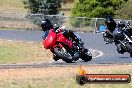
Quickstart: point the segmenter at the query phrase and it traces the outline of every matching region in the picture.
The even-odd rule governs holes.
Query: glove
[[[57,33],[58,33],[62,30],[59,28],[54,31]]]
[[[65,26],[61,26],[60,29],[65,30],[66,30],[66,27]]]

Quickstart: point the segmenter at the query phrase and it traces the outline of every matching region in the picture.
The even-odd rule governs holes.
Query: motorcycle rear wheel
[[[65,52],[62,48],[59,47],[55,47],[54,50],[54,52],[57,56],[58,57],[62,59],[64,61],[68,63],[72,63],[73,59],[71,55],[68,51],[67,52],[65,48]]]

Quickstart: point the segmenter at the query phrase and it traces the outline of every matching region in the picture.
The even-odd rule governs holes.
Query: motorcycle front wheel
[[[130,57],[132,57],[132,44],[131,43],[127,43],[126,46],[128,50],[129,54],[130,52]]]
[[[58,57],[62,59],[64,61],[68,63],[70,63],[74,60],[73,59],[70,53],[64,48],[63,49],[60,47],[55,47],[54,50],[54,52],[57,56]]]
[[[88,50],[87,52],[83,53],[82,52],[81,59],[84,60],[86,62],[91,61],[92,57],[92,53]]]

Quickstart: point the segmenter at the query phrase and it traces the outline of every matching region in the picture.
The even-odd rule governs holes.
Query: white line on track
[[[93,57],[94,58],[100,57],[103,56],[104,53],[102,51],[91,49],[89,49],[90,51],[100,53],[98,55]]]

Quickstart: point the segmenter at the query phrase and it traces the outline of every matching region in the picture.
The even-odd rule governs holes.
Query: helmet
[[[41,26],[44,32],[45,31],[46,31],[50,29],[50,28],[54,28],[53,27],[50,21],[51,20],[46,19],[45,19],[41,21]]]
[[[107,27],[108,30],[112,32],[112,30],[113,32],[116,27],[116,23],[112,17],[111,16],[107,16],[104,18],[104,22]]]
[[[54,24],[53,27],[56,31],[59,27],[59,25],[58,24]]]
[[[111,16],[106,16],[104,19],[104,21],[106,25],[111,23],[115,23],[115,22]]]
[[[126,23],[121,20],[119,20],[117,24],[118,27],[125,27],[126,25],[124,24]]]

